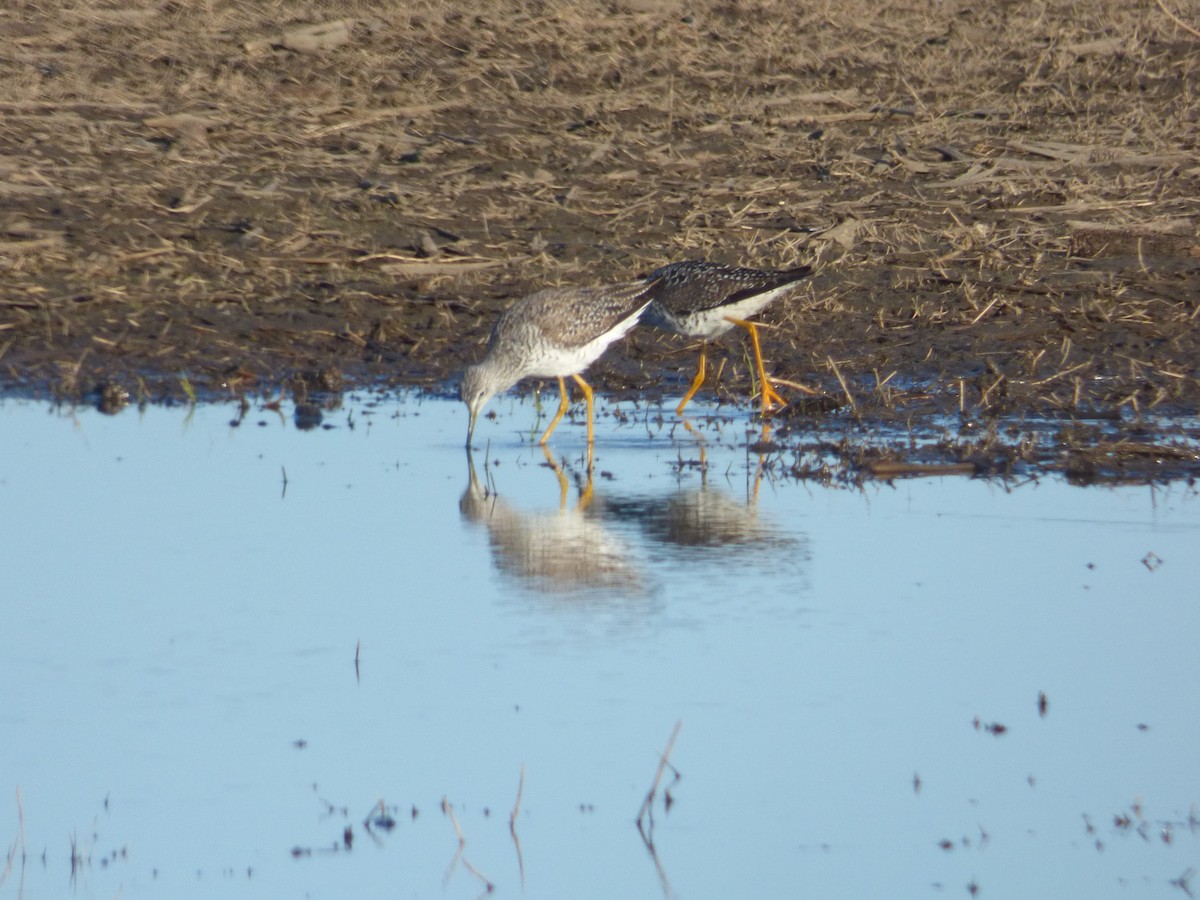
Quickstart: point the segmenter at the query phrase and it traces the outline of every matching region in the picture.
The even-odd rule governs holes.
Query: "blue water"
[[[238,426],[236,406],[128,410],[116,416],[10,401],[0,406],[0,848],[7,852],[0,897],[212,897],[480,896],[488,880],[499,897],[913,896],[1000,896],[1179,897],[1188,869],[1200,870],[1200,731],[1191,686],[1200,620],[1200,500],[1189,486],[1076,489],[1052,478],[1015,485],[952,477],[833,489],[759,473],[742,418],[725,410],[702,444],[658,408],[601,408],[592,494],[585,493],[582,422],[563,423],[551,444],[562,479],[527,439],[539,427],[532,404],[501,397],[478,429],[474,487],[464,448],[465,408],[436,399],[359,396],[325,414],[324,427],[301,432],[289,414],[254,407]],[[651,844],[634,823],[676,722],[682,723],[654,804]],[[363,825],[382,804],[395,823]]]

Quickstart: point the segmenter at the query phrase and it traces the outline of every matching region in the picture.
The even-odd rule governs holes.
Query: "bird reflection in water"
[[[517,509],[496,493],[493,485],[478,478],[471,451],[467,451],[469,483],[460,500],[460,512],[465,519],[486,526],[496,569],[521,581],[524,585],[542,593],[566,595],[589,593],[636,597],[646,593],[642,575],[633,562],[632,548],[591,512],[594,496],[590,464],[576,503],[569,504],[570,480],[545,446],[542,451],[559,484],[559,505],[557,510],[530,512]]]
[[[770,423],[764,423],[757,441],[750,443],[748,481],[744,501],[710,484],[704,435],[684,419],[688,433],[698,440],[698,464],[693,464],[700,472],[700,487],[682,489],[666,497],[603,498],[604,515],[615,520],[635,522],[649,540],[691,557],[690,562],[761,565],[765,557],[760,553],[748,552],[748,547],[774,552],[773,563],[805,563],[810,558],[805,537],[780,533],[769,520],[758,516],[757,501],[772,444]]]

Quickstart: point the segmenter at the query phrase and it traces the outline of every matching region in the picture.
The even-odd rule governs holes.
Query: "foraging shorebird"
[[[785,401],[772,387],[765,372],[756,326],[747,320],[812,272],[810,265],[784,270],[763,270],[730,266],[704,261],[682,261],[661,267],[648,275],[647,284],[655,284],[654,299],[643,316],[644,323],[701,341],[697,371],[689,389],[675,410],[680,415],[704,381],[707,343],[737,325],[746,328],[751,337],[762,397],[762,412],[765,416],[774,404],[784,405]]]
[[[520,299],[502,314],[493,328],[484,360],[465,369],[460,386],[460,396],[470,412],[466,447],[470,447],[477,416],[489,399],[528,376],[557,377],[562,401],[555,416],[539,440],[544,446],[570,404],[564,377],[571,376],[583,392],[587,407],[587,442],[590,449],[593,443],[593,392],[580,373],[633,327],[652,299],[653,278],[648,280],[604,287],[551,287]]]

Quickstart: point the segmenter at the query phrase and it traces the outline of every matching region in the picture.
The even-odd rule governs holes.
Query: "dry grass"
[[[1197,96],[1200,43],[1152,2],[747,2],[493,2],[483,9],[433,0],[401,4],[30,1],[0,9],[5,97],[0,106],[0,370],[8,387],[73,396],[111,384],[155,397],[180,392],[180,371],[206,395],[369,381],[436,385],[478,354],[496,313],[512,298],[544,284],[620,280],[674,259],[696,256],[768,267],[815,260],[819,276],[765,316],[764,350],[775,375],[853,402],[857,417],[926,411],[1114,417],[1197,411],[1200,401]],[[610,388],[643,386],[649,373],[680,385],[690,358],[679,340],[645,333],[605,359],[597,374]],[[718,389],[737,392],[750,382],[743,354],[735,353]],[[335,46],[305,48],[303,27],[332,22]],[[1200,23],[1200,5],[1172,5],[1182,22]]]

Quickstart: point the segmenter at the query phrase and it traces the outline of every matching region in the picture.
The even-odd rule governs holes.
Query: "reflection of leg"
[[[591,461],[589,457],[586,479],[586,483],[583,491],[581,492],[577,507],[580,512],[585,511],[592,501],[594,492]]]
[[[565,510],[569,489],[569,480],[562,467],[544,443],[541,447],[548,465],[554,472],[560,488],[560,510]],[[581,511],[585,510],[592,501],[594,492],[591,454],[592,448],[589,444],[588,451],[586,483],[580,494],[577,509]]]
[[[729,317],[730,321],[746,329],[750,334],[760,386],[762,401],[762,415],[766,415],[774,405],[785,406],[787,401],[773,389],[766,375],[756,325],[751,322]]]
[[[766,454],[759,453],[752,486],[748,500],[752,507],[756,506],[758,500],[759,492],[765,469]],[[769,422],[763,421],[760,441],[761,445],[768,445],[771,437],[771,427]]]
[[[682,418],[681,423],[687,432],[696,439],[698,446],[699,458],[698,462],[702,480],[706,478],[707,469],[706,454],[706,439],[704,435],[694,427],[687,418]],[[679,464],[681,473],[684,468],[684,462],[681,454]]]
[[[561,399],[559,408],[555,416],[541,437],[539,443],[545,445],[551,434],[555,429],[567,410],[569,403],[569,398],[564,379],[560,376],[558,380],[560,388]]]
[[[587,424],[587,442],[589,450],[589,454],[594,441],[593,418],[593,408],[594,404],[593,391],[589,384],[579,375],[576,374],[572,376],[580,388],[584,395],[586,404]]]
[[[559,483],[560,489],[560,509],[565,509],[569,488],[569,482],[561,467],[552,455],[548,448],[543,443],[542,448],[543,452],[549,466],[554,472]]]
[[[677,415],[681,415],[683,410],[704,382],[706,367],[706,347],[702,344],[700,348],[697,371],[689,389],[676,409]]]

